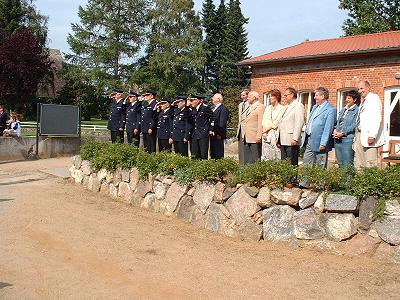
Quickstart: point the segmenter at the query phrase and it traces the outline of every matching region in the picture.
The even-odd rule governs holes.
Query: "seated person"
[[[17,113],[13,112],[10,114],[10,118],[8,121],[8,128],[3,131],[3,136],[8,137],[20,137],[21,135],[21,127],[19,119],[18,121],[18,117]]]

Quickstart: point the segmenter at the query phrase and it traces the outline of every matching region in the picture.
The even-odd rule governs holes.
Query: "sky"
[[[248,35],[249,44],[248,42],[249,55],[252,57],[264,54],[303,42],[307,39],[314,40],[339,37],[343,34],[342,29],[342,25],[347,16],[346,12],[338,9],[339,0],[280,0],[276,1],[272,0],[242,0],[242,11],[245,17],[249,17],[249,22],[246,27]],[[36,0],[37,9],[43,14],[49,16],[49,47],[59,49],[65,53],[69,53],[70,51],[67,41],[67,35],[71,32],[71,23],[80,22],[77,14],[79,5],[84,7],[87,3],[87,0]],[[194,0],[196,10],[200,12],[203,0]],[[214,0],[215,4],[218,5],[220,0]]]

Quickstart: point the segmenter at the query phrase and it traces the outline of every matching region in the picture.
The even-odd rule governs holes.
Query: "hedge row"
[[[143,150],[128,144],[103,144],[91,142],[81,146],[81,157],[85,160],[89,160],[94,168],[98,170],[102,168],[109,170],[114,170],[118,168],[129,168],[136,167],[139,171],[141,177],[146,178],[150,174],[174,175],[177,182],[181,184],[187,184],[197,181],[223,181],[229,185],[244,184],[259,187],[267,186],[271,188],[281,188],[287,183],[294,179],[305,179],[309,184],[311,188],[332,192],[340,192],[356,196],[363,199],[370,195],[379,199],[380,208],[377,214],[382,215],[385,201],[391,199],[400,198],[400,167],[396,166],[388,167],[382,170],[377,168],[368,168],[356,173],[352,166],[341,168],[334,167],[327,169],[314,166],[301,166],[297,168],[293,167],[289,161],[259,161],[251,165],[239,166],[238,161],[230,157],[218,160],[192,160],[177,154],[165,152],[149,154]]]

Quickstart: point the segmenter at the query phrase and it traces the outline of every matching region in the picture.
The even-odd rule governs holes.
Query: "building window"
[[[270,104],[269,93],[270,92],[267,92],[263,94],[263,102],[265,106],[268,106]]]
[[[339,114],[339,113],[346,104],[346,101],[345,103],[347,93],[352,90],[357,90],[357,88],[353,87],[349,87],[351,88],[346,88],[338,90],[337,97],[337,114]]]
[[[309,115],[313,106],[315,105],[315,101],[314,97],[315,95],[314,91],[300,91],[298,94],[298,98],[300,102],[304,105],[306,113],[306,120],[308,120]]]

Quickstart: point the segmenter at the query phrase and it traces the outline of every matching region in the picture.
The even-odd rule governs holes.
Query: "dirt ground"
[[[380,262],[367,257],[352,258],[336,256],[311,250],[295,249],[285,245],[266,242],[246,242],[229,238],[201,229],[177,219],[170,218],[127,205],[87,191],[65,180],[39,173],[38,169],[62,167],[69,164],[69,158],[0,164],[0,299],[245,299],[400,299],[400,265]]]

